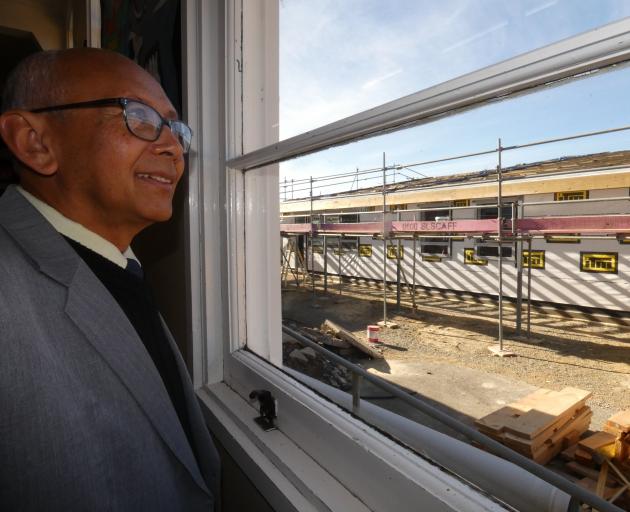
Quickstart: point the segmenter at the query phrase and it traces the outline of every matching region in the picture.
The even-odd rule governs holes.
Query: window
[[[389,210],[390,212],[405,211],[407,210],[408,206],[407,204],[394,204],[389,206]]]
[[[475,248],[465,248],[464,251],[464,263],[467,265],[475,265],[484,266],[488,265],[488,259],[484,258],[477,258],[475,255]]]
[[[609,273],[618,274],[618,252],[604,253],[581,252],[580,255],[580,271],[592,273]]]
[[[525,269],[531,265],[531,268],[540,269],[545,269],[545,251],[531,251],[531,258],[530,256],[530,252],[525,249],[522,253],[522,264]]]
[[[323,254],[324,250],[324,242],[323,237],[314,237],[311,242],[311,249],[314,254]]]
[[[481,257],[499,257],[499,249],[498,245],[477,245],[476,248],[477,255]],[[513,250],[512,247],[501,246],[501,254],[503,258],[511,258],[513,254]]]
[[[431,237],[427,238],[421,238],[420,241],[421,253],[424,255],[433,255],[448,256],[450,253],[450,239],[447,237]],[[431,221],[450,220],[451,217],[449,209],[442,209],[438,210],[427,210],[421,212],[422,221]],[[423,257],[423,261],[426,261]]]
[[[460,200],[454,200],[452,206],[455,207],[466,207],[470,206],[470,199],[462,199]]]
[[[387,246],[387,258],[390,259],[397,259],[402,260],[404,257],[404,248],[402,245],[398,246],[398,245],[391,244]]]
[[[571,234],[551,236],[547,236],[545,239],[547,243],[575,244],[579,244],[581,242],[581,238],[579,238],[579,234],[575,233],[576,234]]]
[[[479,208],[478,213],[478,219],[497,219],[498,209],[497,207],[487,207],[485,208]],[[502,219],[512,219],[512,204],[506,205],[502,206]]]
[[[554,193],[554,201],[558,201],[584,200],[589,198],[589,191],[570,191],[566,192],[558,192]]]
[[[599,6],[590,17],[569,1],[535,12],[534,6],[519,5],[519,13],[498,23],[487,46],[499,52],[489,55],[479,49],[488,20],[480,17],[463,33],[444,23],[447,42],[430,31],[395,29],[412,41],[401,54],[403,64],[413,55],[419,34],[437,38],[432,45],[422,44],[421,60],[446,48],[449,54],[433,65],[421,90],[408,97],[403,96],[419,87],[414,79],[403,85],[394,69],[383,69],[373,64],[394,62],[387,55],[375,57],[372,37],[364,38],[366,49],[352,40],[352,51],[336,51],[337,64],[325,63],[325,71],[307,58],[291,33],[307,34],[311,43],[326,39],[326,32],[339,26],[332,20],[306,32],[297,18],[279,20],[279,2],[185,2],[186,52],[186,116],[196,135],[190,161],[188,214],[193,378],[209,421],[227,427],[215,429],[249,460],[248,470],[257,471],[293,509],[337,509],[328,502],[338,491],[361,497],[357,507],[387,510],[394,490],[397,499],[413,496],[415,506],[427,510],[468,506],[472,510],[495,510],[496,504],[458,480],[347,415],[282,371],[279,247],[279,163],[286,162],[309,173],[306,163],[321,150],[328,152],[337,170],[379,166],[370,159],[382,151],[364,151],[367,138],[410,123],[421,123],[412,129],[377,136],[386,145],[393,135],[407,137],[415,149],[419,140],[427,140],[427,151],[437,140],[462,141],[461,149],[473,152],[463,118],[494,132],[501,108],[510,112],[501,122],[508,132],[521,124],[520,115],[535,113],[543,135],[564,133],[549,120],[568,124],[571,120],[540,104],[534,111],[527,104],[571,100],[582,106],[581,117],[596,125],[599,92],[590,103],[583,100],[592,86],[627,88],[628,75],[622,70],[543,90],[535,87],[596,69],[603,61],[610,65],[627,59],[628,44],[622,37],[630,28],[626,21],[510,60],[505,59],[610,21],[625,13]],[[410,89],[371,95],[367,102],[336,103],[331,96],[318,96],[315,82],[303,74],[283,71],[279,64],[279,39],[289,48],[288,58],[305,64],[316,76],[336,81],[357,97],[392,79]],[[246,401],[251,389],[268,388],[279,402],[278,435],[262,437],[250,425],[255,411]],[[536,28],[543,10],[565,20],[569,11],[581,25],[561,24],[560,31],[536,31],[536,37],[518,37],[519,46],[507,46],[494,39],[517,20]],[[304,483],[293,461],[299,454],[338,485],[331,493],[315,489],[319,479]],[[366,50],[373,78],[342,64],[355,61],[355,49]],[[296,505],[272,478],[283,479],[305,506]],[[328,15],[335,4],[312,3],[318,14]],[[468,264],[487,265],[469,249],[465,256]],[[295,120],[291,128],[280,122],[281,108]],[[491,101],[527,90],[533,94],[499,102]],[[289,91],[295,92],[282,107],[276,102]],[[440,83],[441,95],[423,88]],[[349,84],[355,74],[367,88]],[[371,113],[363,109],[394,99]],[[354,9],[341,6],[343,15],[355,15]],[[352,471],[348,461],[361,465],[363,471]],[[352,123],[340,118],[359,111]],[[309,205],[303,204],[292,212],[309,212]],[[617,109],[606,119],[606,128],[618,114]],[[395,245],[386,253],[402,258]],[[321,102],[329,104],[324,116],[319,114]],[[292,9],[299,2],[283,2],[283,8]],[[479,169],[491,169],[494,163],[486,160]],[[273,443],[276,438],[289,441],[280,446]],[[378,40],[397,41],[380,33]],[[334,121],[334,128],[315,128]],[[502,10],[512,2],[496,2]],[[282,449],[297,448],[286,457]],[[623,5],[609,0],[604,7]],[[459,78],[444,84],[445,79],[462,74]],[[483,66],[504,61],[488,70]],[[367,199],[364,206],[380,205]],[[462,169],[449,164],[451,173]],[[363,139],[350,146],[336,146]],[[320,201],[317,191],[311,201]],[[466,108],[466,113],[449,116]]]
[[[372,245],[370,244],[359,244],[358,249],[358,253],[360,257],[372,257]]]

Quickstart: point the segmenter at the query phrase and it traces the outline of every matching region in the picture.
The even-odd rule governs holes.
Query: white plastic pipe
[[[355,413],[368,423],[387,432],[406,445],[495,497],[522,512],[570,512],[570,496],[566,493],[519,467],[507,461],[373,404],[361,399],[359,410]],[[352,410],[352,396],[347,393],[286,367],[283,369],[299,380],[347,410]]]

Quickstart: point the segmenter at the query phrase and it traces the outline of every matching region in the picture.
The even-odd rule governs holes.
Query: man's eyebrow
[[[125,95],[125,97],[131,100],[135,100],[152,107],[159,112],[157,108],[145,99],[136,95],[132,94]],[[170,107],[163,116],[167,119],[174,120],[179,120],[179,116],[178,112],[174,109]]]

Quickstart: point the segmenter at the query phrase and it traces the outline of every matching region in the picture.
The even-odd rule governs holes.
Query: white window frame
[[[500,505],[429,461],[400,446],[279,370],[281,363],[278,168],[276,162],[412,122],[425,122],[429,117],[477,105],[485,101],[630,58],[630,20],[624,20],[494,65],[278,143],[277,79],[278,5],[276,1],[225,0],[221,1],[185,0],[183,6],[185,116],[196,134],[189,158],[187,218],[187,244],[190,272],[188,287],[193,380],[210,428],[276,510],[504,510]],[[279,403],[278,431],[264,433],[252,422],[257,410],[246,400],[251,389],[269,389]],[[263,358],[241,349],[247,345]]]

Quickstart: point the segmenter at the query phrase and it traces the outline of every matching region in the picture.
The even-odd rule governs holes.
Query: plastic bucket
[[[375,325],[369,325],[367,328],[367,338],[368,342],[375,343],[376,343],[380,342],[379,337],[379,326]]]

